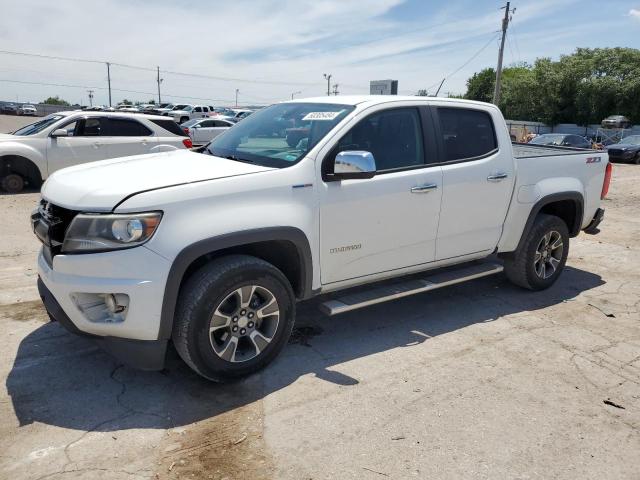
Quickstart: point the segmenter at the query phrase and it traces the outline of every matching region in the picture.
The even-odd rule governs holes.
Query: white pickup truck
[[[548,288],[558,279],[567,258],[570,238],[582,232],[595,233],[604,213],[599,204],[608,190],[611,170],[606,153],[559,147],[512,145],[501,111],[493,105],[452,99],[384,96],[347,97],[294,100],[260,110],[213,140],[202,152],[180,151],[76,166],[54,173],[44,185],[40,205],[31,218],[35,233],[43,244],[38,260],[40,294],[51,317],[76,333],[91,337],[128,364],[147,369],[161,369],[170,339],[185,362],[205,378],[222,381],[249,374],[268,364],[286,344],[294,323],[296,302],[323,294],[322,310],[331,315],[503,271],[513,283],[532,290]],[[294,128],[299,138],[293,146],[287,135]]]
[[[165,117],[126,113],[75,111],[53,113],[10,134],[0,134],[0,186],[7,192],[18,193],[26,186],[38,188],[47,177],[57,170],[73,165],[112,158],[167,151],[192,147],[192,141],[173,121]]]

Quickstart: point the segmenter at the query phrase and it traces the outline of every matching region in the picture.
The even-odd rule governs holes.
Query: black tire
[[[182,288],[178,301],[172,336],[175,347],[182,359],[197,373],[210,380],[223,382],[241,378],[262,369],[276,357],[286,344],[293,328],[295,317],[295,298],[290,284],[282,272],[269,263],[255,257],[243,255],[230,255],[212,261],[202,267],[193,274]],[[258,354],[255,341],[251,341],[249,332],[241,339],[237,339],[243,346],[255,347],[252,358],[234,362],[222,358],[214,349],[214,344],[221,339],[216,337],[217,333],[211,334],[210,329],[214,312],[221,310],[229,297],[241,287],[253,284],[263,291],[268,291],[275,299],[279,314],[276,327],[270,336],[271,340]],[[250,326],[245,323],[249,314],[240,317],[240,322],[232,325],[237,329],[239,325]],[[259,316],[255,309],[255,332],[260,328],[258,324],[267,320],[258,320]],[[227,334],[226,330],[221,335],[238,336],[239,332],[232,334],[230,328]],[[233,313],[233,317],[237,323],[239,313]],[[252,293],[254,300],[261,300]],[[235,344],[240,351],[240,343]]]
[[[17,193],[21,192],[24,188],[26,183],[24,178],[20,175],[15,173],[11,173],[1,178],[0,185],[3,190],[9,193]]]
[[[637,165],[640,165],[640,153],[638,153],[635,158],[634,157],[633,163]]]
[[[569,249],[569,236],[568,227],[562,219],[553,215],[539,214],[536,219],[521,248],[516,251],[513,256],[505,259],[504,265],[507,278],[513,283],[521,287],[532,290],[542,290],[550,287],[559,277],[566,263]],[[551,254],[547,251],[547,256],[536,262],[536,255],[548,233],[553,241],[549,243],[557,245],[556,238],[560,239],[562,243],[562,251],[554,250]],[[546,262],[545,258],[553,258],[557,262],[552,274],[546,277],[546,268],[541,268],[540,261],[550,266],[550,262]]]
[[[188,121],[189,119],[189,117],[181,117],[179,124],[181,124]]]

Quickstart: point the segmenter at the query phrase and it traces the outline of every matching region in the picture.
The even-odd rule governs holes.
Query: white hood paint
[[[125,198],[140,192],[176,185],[272,170],[268,168],[184,150],[120,158],[84,164],[60,170],[51,175],[42,188],[42,197],[57,205],[74,210],[93,211],[108,211]]]

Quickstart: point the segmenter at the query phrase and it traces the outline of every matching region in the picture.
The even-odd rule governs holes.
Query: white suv
[[[112,158],[190,148],[193,142],[173,121],[165,117],[136,114],[102,112],[72,111],[53,114],[19,129],[11,134],[0,134],[0,184],[5,191],[16,193],[20,191],[27,185],[35,189],[50,175],[57,170],[77,164]]]

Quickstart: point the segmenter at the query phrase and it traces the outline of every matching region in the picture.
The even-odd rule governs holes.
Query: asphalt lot
[[[3,224],[0,231],[0,372],[4,386],[0,394],[0,479],[132,479],[136,478],[301,479],[463,478],[468,479],[638,479],[640,470],[640,270],[640,166],[616,165],[601,234],[573,239],[567,269],[552,289],[534,294],[511,285],[500,275],[329,318],[321,316],[313,302],[299,306],[298,324],[291,342],[274,364],[258,375],[231,385],[210,384],[196,376],[171,351],[167,369],[161,372],[140,372],[124,367],[86,340],[72,336],[56,324],[49,323],[37,297],[35,263],[38,246],[27,220],[39,194],[0,195]]]

